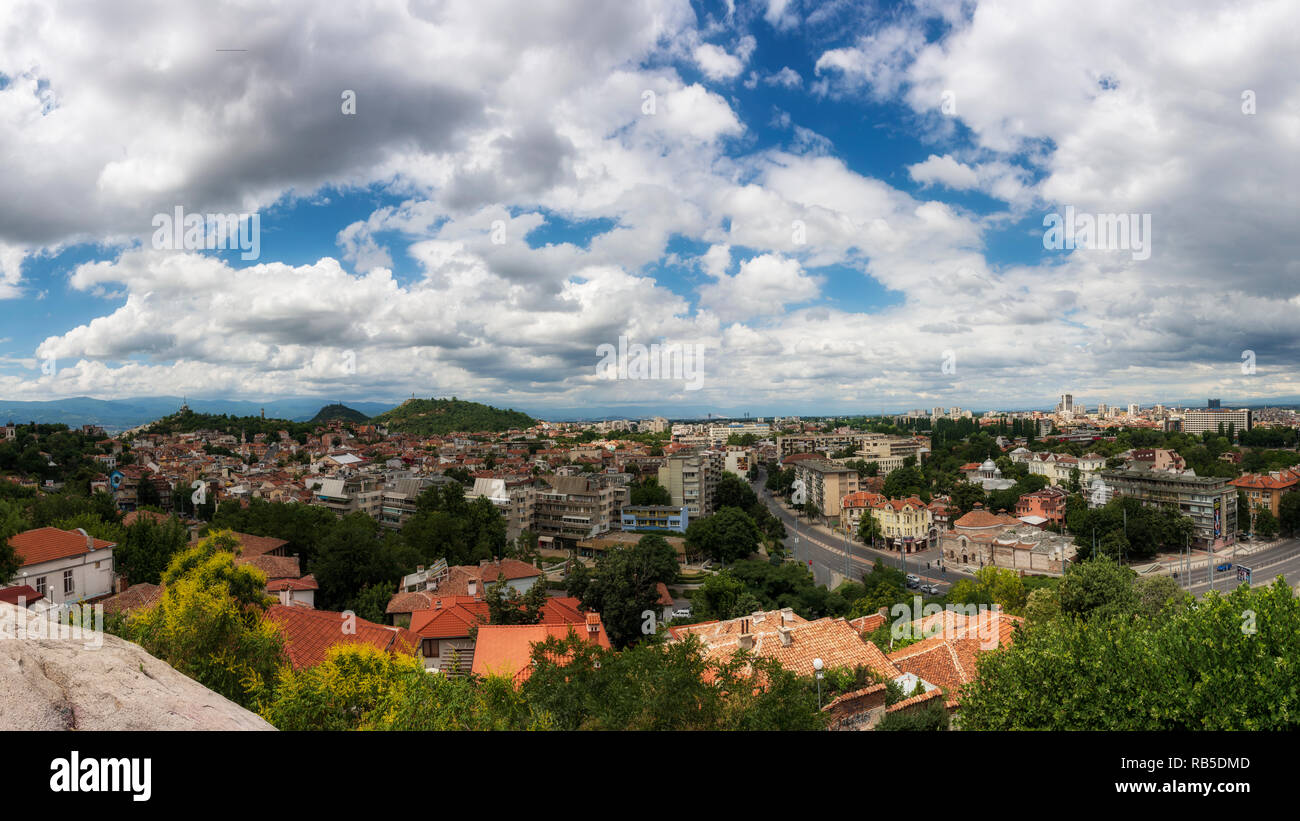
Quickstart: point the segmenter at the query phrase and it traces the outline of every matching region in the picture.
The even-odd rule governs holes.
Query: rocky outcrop
[[[136,645],[108,634],[77,634],[44,615],[0,602],[0,730],[274,730],[268,722],[180,673]]]

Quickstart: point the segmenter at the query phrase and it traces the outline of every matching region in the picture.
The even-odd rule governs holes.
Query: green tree
[[[660,535],[646,535],[632,547],[616,547],[606,551],[597,558],[595,570],[581,599],[584,606],[600,613],[611,642],[615,647],[626,647],[644,637],[643,627],[646,623],[645,612],[658,613],[659,583],[667,584],[677,579],[678,569],[675,552]]]
[[[164,570],[168,567],[173,557],[185,549],[189,538],[187,529],[174,516],[159,522],[148,516],[141,516],[125,530],[125,537],[113,553],[118,572],[126,576],[131,584],[144,583],[159,584]]]
[[[1169,608],[1156,617],[1114,613],[1089,619],[1063,618],[1046,622],[1020,634],[1009,648],[979,656],[977,677],[963,694],[962,713],[963,730],[1296,730],[1300,725],[1300,691],[1294,686],[1300,672],[1300,601],[1281,578],[1268,587],[1252,589],[1242,585],[1228,595],[1210,592],[1195,607]]]
[[[279,665],[284,662],[283,641],[276,625],[262,618],[270,599],[265,594],[266,577],[256,568],[235,565],[235,554],[229,550],[236,542],[226,533],[217,533],[175,557],[163,576],[164,592],[155,607],[137,611],[124,623],[124,636],[179,671],[242,706],[250,707],[273,686]]]
[[[1062,612],[1068,615],[1088,617],[1127,614],[1133,613],[1137,606],[1137,596],[1133,587],[1135,572],[1104,555],[1073,565],[1057,587]]]
[[[713,515],[692,521],[688,527],[685,536],[686,544],[694,550],[722,563],[730,563],[747,557],[754,552],[762,536],[752,517],[738,508],[722,508]]]
[[[484,596],[489,609],[489,623],[495,625],[537,624],[541,622],[544,607],[547,600],[547,587],[543,580],[536,581],[526,593],[520,593],[506,582],[502,573],[495,583],[488,585]]]

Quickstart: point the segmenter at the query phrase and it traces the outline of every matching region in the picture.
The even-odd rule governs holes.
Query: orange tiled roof
[[[973,509],[953,522],[954,528],[987,528],[1002,525],[1014,525],[1020,523],[1018,519],[1004,514],[994,514],[982,509]]]
[[[20,559],[22,568],[45,562],[82,555],[97,550],[115,547],[114,543],[90,537],[76,530],[66,531],[51,527],[45,527],[23,532],[10,537],[9,542]]]
[[[346,620],[343,613],[316,610],[299,606],[274,605],[266,611],[265,618],[279,626],[285,639],[285,648],[291,664],[296,670],[310,667],[324,661],[327,650],[331,647],[342,644],[362,643],[393,653],[414,654],[417,641],[409,630],[376,624],[362,619]],[[356,632],[343,632],[346,624],[354,624]]]
[[[589,638],[604,649],[611,646],[603,626],[598,617],[590,623],[594,631],[589,631],[588,625],[558,624],[514,625],[485,625],[479,629],[476,640],[472,672],[481,675],[503,675],[518,684],[528,679],[532,669],[530,662],[533,644],[544,641],[551,637],[563,639],[572,633]]]

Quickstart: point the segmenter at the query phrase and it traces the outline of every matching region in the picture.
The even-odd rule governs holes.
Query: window
[[[47,593],[47,577],[43,576],[37,578],[36,581],[35,588],[39,594],[43,596]]]
[[[427,658],[437,658],[439,655],[439,650],[438,641],[433,639],[425,639],[423,642],[423,655]]]
[[[73,577],[73,570],[69,569],[64,571],[63,576],[63,592],[65,596],[73,594],[75,587]]]

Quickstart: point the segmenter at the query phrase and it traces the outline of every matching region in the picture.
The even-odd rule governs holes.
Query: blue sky
[[[12,191],[0,222],[0,398],[179,394],[259,399],[312,394],[372,399],[454,394],[528,409],[676,406],[846,413],[868,406],[1046,407],[1060,391],[1117,405],[1208,394],[1245,398],[1300,394],[1294,371],[1295,240],[1281,230],[1295,214],[1295,168],[1282,119],[1299,92],[1282,59],[1278,3],[1087,13],[1063,2],[1029,10],[1002,3],[631,2],[614,9],[572,1],[527,10],[464,2],[427,8],[377,0],[361,24],[297,3],[255,30],[165,12],[142,29],[140,48],[97,73],[95,47],[79,52],[20,12],[1,17],[4,33],[25,45],[0,56],[0,140],[14,147],[0,165]],[[698,392],[681,382],[600,379],[594,349],[619,338],[707,345],[708,377]],[[258,213],[261,256],[151,248],[151,218],[180,206],[190,213]],[[1137,260],[1127,247],[1046,250],[1043,218],[1068,204],[1085,214],[1150,216],[1151,258]],[[55,3],[51,8],[108,42],[133,16]],[[1156,37],[1161,14],[1179,16],[1183,40],[1205,46],[1196,58]],[[342,89],[359,89],[355,115],[337,109]],[[1215,47],[1216,31],[1228,31],[1251,51]],[[1244,349],[1256,351],[1257,372],[1237,367]],[[1198,323],[1206,290],[1221,302]],[[1269,103],[1246,113],[1246,90]],[[956,374],[937,364],[952,351]],[[247,53],[215,52],[234,41]]]

